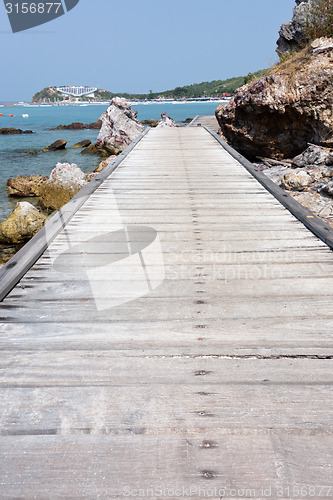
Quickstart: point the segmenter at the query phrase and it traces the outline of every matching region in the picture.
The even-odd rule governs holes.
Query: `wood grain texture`
[[[151,130],[83,204],[0,306],[0,458],[0,498],[73,499],[116,498],[174,498],[291,498],[292,489],[304,485],[302,498],[330,498],[333,491],[318,488],[331,486],[332,452],[333,260],[331,250],[290,213],[202,127]]]

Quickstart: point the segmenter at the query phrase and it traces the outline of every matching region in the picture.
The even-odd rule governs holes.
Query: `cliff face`
[[[220,105],[216,111],[216,116],[223,134],[232,146],[247,157],[252,159],[257,156],[267,156],[278,159],[285,158],[292,158],[306,149],[308,142],[328,147],[333,147],[333,39],[318,39],[310,46],[289,59],[269,75],[261,78],[255,82],[241,87],[227,106]]]
[[[279,38],[277,42],[277,52],[280,56],[302,48],[307,41],[307,38],[304,32],[309,16],[310,10],[313,0],[296,0],[296,6],[293,12],[293,17],[291,21],[282,25],[279,32]]]

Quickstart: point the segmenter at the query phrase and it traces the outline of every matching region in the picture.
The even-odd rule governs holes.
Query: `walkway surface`
[[[210,128],[213,131],[217,131],[219,127],[218,123],[216,119],[215,115],[206,115],[202,116],[198,116],[194,118],[189,126],[191,127],[198,126],[202,126]]]
[[[158,498],[329,498],[332,494],[332,444],[331,422],[332,400],[333,263],[332,252],[285,209],[201,127],[151,130],[87,202],[0,306],[1,324],[1,381],[0,498],[134,498],[140,497]],[[303,485],[303,497],[296,492]]]

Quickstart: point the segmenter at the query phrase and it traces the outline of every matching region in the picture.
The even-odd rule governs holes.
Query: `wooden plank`
[[[124,359],[128,356],[141,355],[147,358],[151,356],[171,356],[180,358],[195,357],[236,357],[245,359],[247,355],[266,358],[300,357],[332,357],[332,340],[333,318],[301,317],[278,318],[274,316],[266,318],[252,318],[244,322],[243,318],[225,319],[208,318],[203,321],[199,318],[145,322],[141,320],[105,321],[100,320],[96,329],[96,321],[74,322],[64,322],[60,319],[48,322],[46,318],[31,322],[25,321],[5,324],[1,326],[0,345],[5,359],[11,358],[15,365],[14,353],[26,351],[31,355],[32,351],[48,351],[60,356],[65,351],[97,352],[106,350],[110,358]]]

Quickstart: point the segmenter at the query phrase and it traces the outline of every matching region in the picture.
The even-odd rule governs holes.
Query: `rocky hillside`
[[[34,94],[32,98],[31,102],[39,103],[44,102],[44,100],[53,102],[62,99],[62,95],[58,92],[56,87],[48,87]]]
[[[226,107],[219,106],[216,111],[216,116],[221,128],[221,132],[230,143],[234,147],[251,160],[258,156],[266,156],[277,159],[292,158],[305,150],[309,142],[326,147],[333,147],[333,37],[333,0],[296,0],[293,20],[281,27],[278,48],[282,60],[263,77],[238,89],[233,98]],[[312,37],[324,34],[331,36],[318,38],[311,42]]]
[[[216,109],[216,116],[223,134],[232,146],[251,160],[257,156],[268,156],[272,158],[292,158],[306,149],[308,142],[333,148],[333,39],[324,39],[316,41],[272,70],[271,73],[249,85],[244,86],[237,90],[235,96],[225,107],[221,105]]]
[[[312,5],[312,0],[296,0],[296,6],[293,12],[293,17],[291,21],[282,25],[279,32],[279,38],[277,42],[277,51],[280,57],[293,51],[302,49],[309,40],[306,31],[306,29]]]

